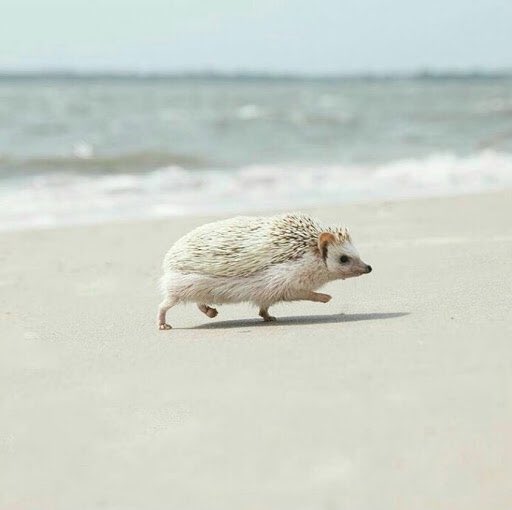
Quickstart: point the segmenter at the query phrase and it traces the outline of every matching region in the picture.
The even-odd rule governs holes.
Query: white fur
[[[177,298],[179,302],[192,302],[213,305],[244,302],[252,302],[263,309],[281,301],[290,301],[304,299],[305,292],[315,290],[329,281],[336,278],[328,272],[322,259],[308,253],[303,259],[283,263],[273,266],[253,275],[240,277],[211,276],[196,274],[186,274],[175,272],[167,272],[162,279],[162,287],[164,294],[168,294],[173,298]]]

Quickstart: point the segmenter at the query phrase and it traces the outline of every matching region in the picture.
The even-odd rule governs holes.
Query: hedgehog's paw
[[[268,314],[268,309],[263,309],[262,307],[259,312],[260,317],[262,317],[265,322],[272,322],[277,320],[276,317],[272,316]]]
[[[217,309],[216,309],[204,304],[198,304],[198,309],[210,318],[215,318],[218,314],[218,313]]]
[[[159,329],[162,330],[168,330],[172,329],[171,325],[170,325],[166,323],[161,323],[163,324],[159,324]]]
[[[315,293],[316,295],[316,300],[320,302],[325,303],[329,302],[332,298],[332,296],[326,294],[320,293]]]
[[[218,313],[217,309],[210,307],[208,307],[206,314],[209,318],[215,318],[218,314]]]

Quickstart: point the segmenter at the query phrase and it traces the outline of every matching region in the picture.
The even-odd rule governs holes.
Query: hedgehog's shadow
[[[296,316],[278,317],[276,322],[265,322],[258,318],[250,319],[230,320],[205,323],[191,329],[225,329],[238,328],[252,326],[267,327],[287,325],[301,325],[338,323],[389,319],[402,317],[408,315],[408,312],[388,312],[386,313],[334,314],[324,315],[312,315]]]

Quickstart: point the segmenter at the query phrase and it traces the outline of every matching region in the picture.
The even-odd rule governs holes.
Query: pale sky
[[[0,17],[0,70],[43,70],[173,72],[190,71],[336,73],[381,72],[431,70],[512,70],[512,0],[184,0],[1,0]]]

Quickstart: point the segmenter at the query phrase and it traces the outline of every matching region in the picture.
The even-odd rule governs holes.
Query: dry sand
[[[161,259],[173,241],[206,218],[97,226],[0,234],[0,509],[46,510],[131,509],[221,510],[382,509],[509,510],[512,506],[512,193],[349,206],[313,212],[324,220],[348,223],[363,258],[375,268],[371,275],[325,287],[334,297],[329,304],[297,303],[276,306],[272,311],[281,321],[267,325],[255,317],[255,310],[245,305],[220,307],[219,317],[211,321],[191,306],[172,309],[168,318],[176,329],[161,333],[154,324],[159,296],[156,289]]]

